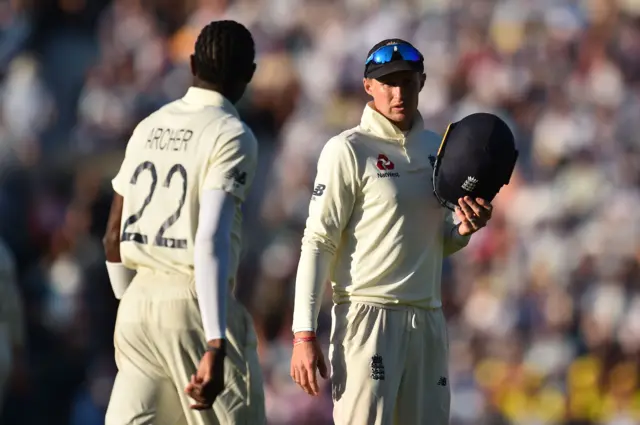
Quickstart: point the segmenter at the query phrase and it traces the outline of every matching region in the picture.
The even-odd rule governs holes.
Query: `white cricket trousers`
[[[205,411],[194,411],[188,407],[194,402],[183,392],[192,374],[196,373],[201,358],[205,351],[206,343],[193,278],[183,275],[162,273],[145,270],[138,273],[120,301],[114,337],[115,353],[118,370],[106,416],[105,425],[266,425],[264,392],[262,376],[257,354],[257,340],[250,315],[242,305],[230,296],[228,305],[227,332],[227,355],[225,359],[225,390],[216,400],[212,409]]]
[[[334,305],[332,313],[333,321],[329,356],[332,370],[332,387],[335,425],[449,425],[450,393],[448,370],[448,341],[445,319],[441,309],[428,310],[405,307],[390,307],[359,303]]]

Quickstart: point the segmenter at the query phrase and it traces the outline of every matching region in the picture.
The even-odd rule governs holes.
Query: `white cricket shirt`
[[[383,305],[403,305],[429,309],[441,307],[441,277],[443,257],[457,251],[468,243],[469,237],[460,237],[451,214],[438,203],[432,191],[432,162],[440,145],[441,135],[423,129],[422,117],[418,117],[406,135],[368,104],[364,111],[360,125],[333,138],[324,146],[318,161],[317,172],[302,244],[302,251],[297,275],[293,331],[315,330],[324,284],[328,278],[332,283],[334,303],[365,302]]]
[[[234,280],[240,259],[242,214],[241,205],[253,180],[257,161],[257,142],[252,132],[241,120],[233,104],[214,91],[191,87],[183,98],[166,105],[142,121],[134,131],[128,144],[121,169],[112,182],[114,190],[124,198],[120,251],[123,264],[132,269],[147,268],[163,272],[192,274],[194,267],[194,245],[198,222],[201,195],[206,191],[219,189],[232,194],[236,199],[234,223],[232,227],[229,269],[230,282]]]

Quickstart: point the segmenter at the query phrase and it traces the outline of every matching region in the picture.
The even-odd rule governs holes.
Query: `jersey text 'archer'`
[[[193,131],[186,129],[161,128],[157,127],[151,129],[145,145],[146,149],[165,151],[186,151],[188,147],[188,143],[193,135]]]

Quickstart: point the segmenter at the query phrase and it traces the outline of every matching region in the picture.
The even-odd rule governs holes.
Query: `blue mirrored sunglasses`
[[[405,44],[389,44],[381,47],[371,54],[366,60],[365,65],[368,65],[373,62],[375,64],[384,64],[392,61],[394,53],[399,54],[403,61],[418,62],[424,59],[423,58],[420,52],[412,46]]]

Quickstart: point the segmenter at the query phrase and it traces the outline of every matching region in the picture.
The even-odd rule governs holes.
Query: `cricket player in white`
[[[425,82],[423,57],[413,46],[401,39],[382,41],[370,51],[365,68],[364,89],[374,99],[365,107],[360,125],[331,139],[321,153],[303,241],[297,276],[293,326],[294,333],[291,376],[308,394],[318,394],[316,368],[326,379],[328,370],[315,334],[324,285],[328,280],[332,283],[334,304],[330,356],[335,425],[444,425],[449,423],[450,396],[447,365],[448,345],[445,320],[441,308],[441,275],[443,258],[465,246],[471,234],[484,226],[491,216],[491,204],[480,199],[460,199],[456,212],[460,224],[454,225],[453,217],[437,202],[431,187],[432,163],[441,142],[441,135],[426,130],[417,109],[418,95]]]
[[[157,425],[168,424],[207,425],[261,425],[266,422],[262,378],[257,356],[257,341],[250,315],[231,295],[239,260],[241,244],[241,205],[254,178],[257,159],[257,141],[247,126],[240,120],[234,105],[241,97],[255,70],[255,46],[251,35],[245,27],[235,21],[216,21],[206,26],[198,37],[191,61],[194,83],[183,98],[168,104],[152,114],[138,125],[129,141],[121,168],[113,182],[115,193],[105,241],[109,275],[116,297],[121,298],[114,338],[118,371],[106,416],[106,425]]]

